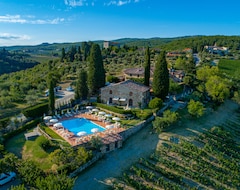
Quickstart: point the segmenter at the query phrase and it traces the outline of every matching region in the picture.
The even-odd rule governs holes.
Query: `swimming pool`
[[[64,128],[65,128],[72,132],[76,135],[77,135],[77,133],[81,131],[84,131],[89,135],[94,133],[90,131],[94,128],[97,128],[98,130],[98,132],[104,131],[106,129],[98,125],[87,119],[83,118],[76,118],[74,119],[66,120],[61,122]]]

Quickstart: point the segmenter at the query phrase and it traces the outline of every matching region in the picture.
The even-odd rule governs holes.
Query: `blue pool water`
[[[77,133],[81,131],[84,131],[88,134],[86,135],[92,134],[94,133],[90,131],[92,130],[90,129],[97,128],[99,132],[103,131],[106,129],[94,123],[87,119],[83,118],[76,118],[74,119],[66,120],[61,122],[64,127],[65,128],[72,132],[76,135],[77,135]]]

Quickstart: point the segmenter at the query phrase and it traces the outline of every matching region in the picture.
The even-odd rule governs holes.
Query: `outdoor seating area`
[[[122,137],[118,134],[126,129],[122,128],[121,127],[120,121],[121,119],[117,117],[113,117],[112,114],[102,111],[92,106],[87,106],[85,110],[80,111],[76,110],[68,110],[65,114],[59,115],[56,112],[55,116],[44,116],[44,120],[47,125],[60,136],[68,142],[72,146],[78,146],[86,144],[92,140],[90,139],[97,136],[101,138],[103,145],[104,143],[105,150],[108,150],[111,143],[113,147],[118,148],[122,146]],[[86,131],[81,131],[76,134],[67,129],[63,127],[62,121],[68,120],[76,118],[84,118],[106,129],[100,133],[96,127],[91,130],[92,134],[87,134]]]

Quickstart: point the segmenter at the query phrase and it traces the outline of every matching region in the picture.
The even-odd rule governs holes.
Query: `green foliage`
[[[50,114],[53,114],[55,109],[55,97],[54,86],[55,88],[54,82],[52,78],[52,75],[49,75],[49,79],[48,77],[49,83],[48,81],[49,85],[48,87],[49,89],[49,97],[48,95],[49,101],[49,108]]]
[[[40,117],[43,116],[44,113],[48,113],[48,103],[44,103],[40,104],[37,104],[39,105],[29,107],[23,110],[22,109],[22,113],[27,117],[32,118]]]
[[[155,96],[162,99],[162,100],[166,100],[165,99],[168,94],[169,90],[169,74],[167,66],[167,62],[166,60],[165,53],[163,50],[158,57],[157,62],[155,66],[154,74],[153,78],[153,82],[152,86],[153,90]]]
[[[38,119],[33,120],[20,127],[13,131],[3,135],[3,136],[5,140],[10,138],[14,136],[15,136],[15,135],[27,130],[28,129],[30,129],[36,126],[37,126],[37,125],[40,121],[39,117]]]
[[[5,117],[7,118],[0,119],[0,129],[4,129],[3,128],[7,127],[8,123],[9,125],[10,118],[9,117]]]
[[[226,98],[228,98],[230,94],[229,87],[226,81],[220,77],[218,76],[211,76],[207,82],[206,81],[205,87],[206,85],[206,90],[210,96],[211,96],[214,101],[222,103]]]
[[[37,178],[36,183],[36,185],[35,185],[37,189],[46,190],[72,190],[72,187],[73,189],[75,179],[71,178],[70,178],[65,174],[50,174],[46,176],[48,177],[41,177]]]
[[[174,95],[181,93],[183,89],[183,86],[180,84],[176,82],[174,82],[174,80],[170,78],[169,83],[170,81],[169,86],[169,93],[172,94],[176,94]]]
[[[91,146],[95,149],[97,150],[101,149],[100,148],[103,144],[102,139],[98,136],[93,136],[90,141]]]
[[[17,156],[12,153],[8,153],[3,155],[5,156],[2,158],[0,158],[0,173],[12,171],[15,171],[17,166],[18,166],[20,160],[17,157]]]
[[[50,146],[50,142],[46,137],[42,136],[41,136],[36,139],[36,143],[45,150],[47,150]]]
[[[197,71],[197,79],[201,81],[206,82],[210,77],[214,75],[218,75],[219,74],[218,67],[215,67],[206,66],[199,68]]]
[[[24,184],[20,184],[22,185],[12,186],[11,186],[10,190],[27,190],[27,188],[25,188]]]
[[[204,113],[204,106],[201,102],[192,100],[191,99],[189,103],[188,104],[188,108],[187,106],[189,114],[195,117],[201,117]]]
[[[86,80],[87,82],[87,72],[83,70],[81,70],[78,77],[76,85],[75,95],[75,99],[80,100],[78,99],[85,100],[86,100],[88,95],[88,88]]]
[[[105,86],[105,70],[103,65],[103,61],[100,48],[98,44],[93,44],[91,48],[89,61],[88,72],[88,84],[91,95],[97,93],[100,88],[104,86]]]
[[[152,109],[142,109],[144,110],[140,109],[133,109],[132,112],[135,116],[136,114],[136,117],[142,120],[145,120],[149,118],[153,115]]]
[[[150,53],[149,48],[148,46],[145,52],[145,57],[144,72],[144,85],[149,86],[150,74],[150,69],[151,65],[150,58]]]
[[[107,82],[114,83],[118,83],[119,82],[119,78],[112,75],[108,75],[106,79]]]
[[[96,105],[97,107],[105,109],[116,113],[123,114],[130,114],[133,112],[131,110],[127,110],[121,109],[115,106],[111,106],[104,104],[100,103],[96,103]]]
[[[177,122],[178,117],[178,113],[174,112],[169,111],[171,110],[167,110],[163,112],[163,117],[155,117],[155,120],[153,122],[153,127],[158,133],[163,131],[164,130],[168,127],[172,125]]]
[[[37,178],[40,177],[45,177],[44,171],[37,167],[37,166],[33,161],[23,160],[22,161],[18,167],[17,169],[19,174],[20,174],[22,180],[27,184],[34,187],[36,183]]]
[[[150,106],[148,107],[152,109],[161,108],[163,104],[163,101],[159,98],[155,97],[157,98],[155,98],[150,101],[148,106]]]
[[[4,48],[0,50],[0,66],[1,70],[0,71],[0,75],[4,74],[5,73],[9,73],[18,71],[33,67],[38,64],[40,63],[38,62],[32,61],[30,56],[29,54],[21,53],[14,52],[14,53],[8,51]]]
[[[92,158],[92,153],[87,151],[85,148],[81,147],[75,150],[73,148],[69,147],[62,149],[57,149],[49,155],[52,162],[59,166],[58,170],[60,171],[63,169],[68,171],[66,172],[70,172],[74,170],[84,164],[89,160]]]

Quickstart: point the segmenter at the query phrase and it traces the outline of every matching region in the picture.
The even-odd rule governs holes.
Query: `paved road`
[[[124,143],[122,148],[112,152],[106,155],[106,156],[84,172],[78,177],[75,183],[74,190],[104,190],[108,188],[107,183],[112,179],[110,178],[120,176],[124,170],[131,166],[132,163],[136,162],[139,158],[150,155],[156,149],[159,139],[157,134],[151,134],[151,126],[149,125],[131,137]]]

